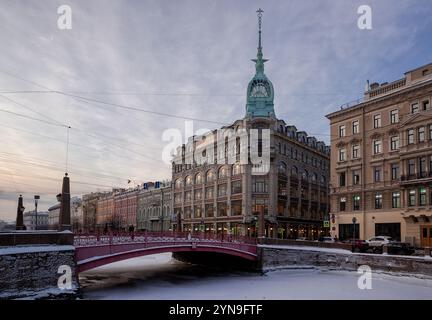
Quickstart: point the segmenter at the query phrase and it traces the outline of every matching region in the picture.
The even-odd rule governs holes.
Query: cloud
[[[44,90],[37,86],[1,73],[5,71],[53,89],[76,93],[90,98],[152,111],[229,123],[243,116],[245,111],[246,87],[254,72],[254,66],[250,59],[256,56],[257,36],[256,7],[264,8],[263,29],[264,56],[270,59],[266,64],[266,73],[275,86],[275,109],[278,117],[328,142],[328,123],[324,116],[345,102],[361,97],[366,79],[374,81],[390,81],[400,77],[408,69],[428,62],[430,45],[425,41],[431,30],[431,8],[427,0],[394,2],[389,0],[369,1],[373,11],[373,31],[360,31],[357,27],[357,8],[362,1],[216,1],[137,1],[97,0],[89,2],[69,1],[73,18],[73,29],[62,31],[57,28],[57,8],[63,1],[10,1],[0,3],[0,59],[5,62],[0,69],[0,91],[15,90]],[[161,161],[162,132],[171,127],[183,131],[185,121],[76,99],[53,93],[6,94],[26,107],[20,106],[0,97],[0,108],[46,120],[51,119],[70,125],[69,168],[71,180],[87,184],[72,184],[72,193],[77,195],[88,191],[126,185],[128,179],[139,182],[170,177],[171,169]],[[17,192],[31,191],[42,194],[41,211],[55,202],[53,196],[59,192],[66,163],[66,129],[0,112],[0,187],[3,191],[0,203],[0,218],[14,219]],[[197,122],[195,128],[217,128],[213,123]]]

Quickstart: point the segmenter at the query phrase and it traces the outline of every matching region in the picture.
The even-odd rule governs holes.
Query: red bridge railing
[[[186,246],[188,247],[195,246],[213,248],[231,249],[254,255],[257,253],[256,238],[240,236],[203,233],[175,232],[135,232],[131,233],[88,234],[76,234],[74,237],[74,244],[77,249],[77,257],[79,261],[94,257],[110,255],[128,252],[135,250],[164,248],[168,247],[177,248]]]

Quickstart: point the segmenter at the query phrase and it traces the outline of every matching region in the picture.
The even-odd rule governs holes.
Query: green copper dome
[[[257,58],[251,60],[255,63],[256,71],[255,75],[248,84],[247,93],[246,117],[275,117],[274,108],[274,90],[271,82],[264,73],[264,63],[269,60],[263,58],[261,42],[261,20],[263,11],[260,9],[258,10],[259,34]]]

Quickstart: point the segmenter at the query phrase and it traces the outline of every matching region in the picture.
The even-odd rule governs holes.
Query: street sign
[[[330,228],[330,222],[328,221],[324,221],[324,227],[328,228],[329,226]]]

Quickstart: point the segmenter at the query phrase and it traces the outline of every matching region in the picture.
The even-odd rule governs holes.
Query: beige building
[[[138,194],[137,215],[137,230],[156,231],[167,231],[171,230],[172,217],[171,202],[171,182],[147,182]]]
[[[364,239],[380,235],[385,235],[420,246],[432,245],[432,111],[431,107],[432,89],[432,63],[407,72],[403,78],[390,83],[368,85],[363,99],[352,105],[344,106],[339,110],[326,116],[330,120],[331,132],[331,201],[332,233],[342,239],[354,237]]]

